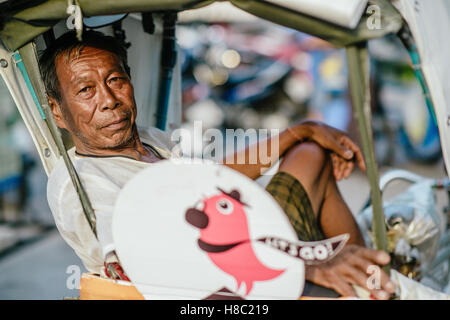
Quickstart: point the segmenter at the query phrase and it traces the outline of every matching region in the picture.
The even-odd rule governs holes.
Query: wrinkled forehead
[[[59,80],[67,76],[71,77],[76,76],[75,71],[80,71],[80,69],[91,70],[99,69],[101,67],[107,66],[109,69],[114,68],[123,71],[125,71],[120,59],[115,53],[106,50],[88,46],[77,46],[57,55],[55,59],[55,66]]]
[[[115,53],[101,48],[97,48],[92,46],[79,44],[81,45],[70,48],[64,51],[57,55],[56,59],[62,59],[67,64],[75,60],[80,59],[80,57],[92,56],[96,56],[101,57],[108,56],[112,57],[116,59],[118,63],[120,63],[120,59]]]

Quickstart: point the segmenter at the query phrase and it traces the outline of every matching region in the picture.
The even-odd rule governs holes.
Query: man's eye
[[[83,93],[88,91],[90,88],[91,87],[86,87],[82,88],[80,91],[79,89],[79,93]]]
[[[124,80],[125,78],[120,76],[116,76],[109,79],[109,85],[115,88],[119,88],[125,83]]]
[[[123,79],[123,77],[114,77],[109,80],[111,81],[118,81]]]

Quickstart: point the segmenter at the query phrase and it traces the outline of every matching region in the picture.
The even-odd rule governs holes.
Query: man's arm
[[[330,151],[333,162],[334,174],[337,180],[348,177],[353,170],[355,161],[362,170],[365,170],[365,164],[359,147],[343,132],[317,121],[303,121],[283,131],[277,136],[262,140],[245,148],[231,155],[224,157],[222,163],[227,166],[253,179],[257,178],[274,164],[294,145],[302,141],[314,141],[324,148]],[[268,163],[261,160],[260,148],[267,148],[267,156],[270,160]],[[256,163],[253,164],[249,163],[250,155],[257,155]],[[278,143],[274,143],[274,150],[272,150],[273,139],[278,139]],[[245,159],[244,163],[239,163],[238,159]]]

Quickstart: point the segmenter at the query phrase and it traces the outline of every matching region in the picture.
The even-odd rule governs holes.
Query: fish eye
[[[216,202],[216,207],[219,212],[226,215],[231,214],[233,211],[233,204],[228,199],[224,198],[221,199]]]

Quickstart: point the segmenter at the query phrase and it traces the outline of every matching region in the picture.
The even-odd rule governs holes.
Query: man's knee
[[[324,174],[330,174],[329,170],[331,162],[330,157],[327,151],[317,144],[313,142],[305,142],[292,147],[284,156],[280,164],[280,171],[285,171],[295,176],[300,175],[301,177],[310,178],[307,180],[314,180]]]
[[[317,217],[325,197],[326,190],[332,176],[331,160],[328,152],[318,145],[317,143],[307,142],[292,147],[284,156],[280,164],[279,171],[286,172],[293,176],[301,183],[307,194],[311,203],[315,216]]]

